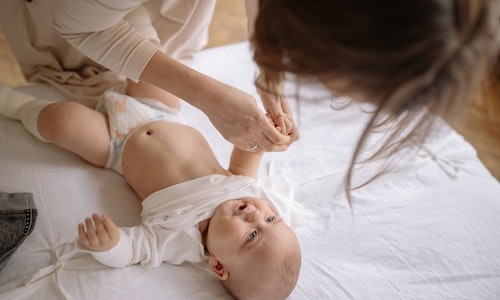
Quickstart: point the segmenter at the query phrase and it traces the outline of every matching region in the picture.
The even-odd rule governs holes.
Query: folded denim
[[[38,213],[34,203],[33,196],[31,193],[6,193],[0,191],[0,271],[17,249],[31,232],[33,231]]]

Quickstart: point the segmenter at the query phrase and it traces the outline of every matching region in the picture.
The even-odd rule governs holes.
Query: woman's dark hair
[[[270,90],[280,81],[285,72],[318,80],[335,94],[352,95],[362,95],[364,99],[355,99],[374,103],[376,108],[356,147],[346,179],[346,189],[349,201],[354,166],[360,162],[360,153],[370,133],[387,124],[392,124],[390,133],[379,149],[371,154],[368,160],[384,159],[400,150],[412,141],[420,141],[427,135],[436,114],[446,118],[462,110],[498,56],[499,0],[386,0],[378,1],[318,0],[314,1],[294,0],[259,0],[259,11],[251,39],[254,50],[254,57],[265,79],[265,86],[259,88]]]

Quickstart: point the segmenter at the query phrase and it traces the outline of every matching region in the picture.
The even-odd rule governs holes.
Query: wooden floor
[[[463,119],[459,120],[454,127],[459,132],[476,148],[479,157],[482,161],[495,176],[500,180],[500,72],[493,74],[489,83],[486,83],[482,93],[475,98],[471,107],[467,110],[466,115]],[[210,37],[208,47],[213,47],[243,41],[246,39],[246,21],[244,12],[243,1],[225,0],[218,0],[212,23],[210,29]],[[13,86],[26,84],[20,72],[17,64],[7,44],[3,35],[0,30],[0,82],[6,84]]]
[[[488,81],[484,83],[484,87],[473,100],[464,117],[461,122],[457,122],[453,127],[461,134],[475,147],[481,160],[488,168],[496,178],[500,180],[500,72],[498,70],[492,73]]]

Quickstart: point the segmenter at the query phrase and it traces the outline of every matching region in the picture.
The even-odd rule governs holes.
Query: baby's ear
[[[229,270],[214,256],[210,256],[209,259],[209,264],[210,268],[216,277],[217,277],[221,280],[225,280],[228,278],[229,274]]]

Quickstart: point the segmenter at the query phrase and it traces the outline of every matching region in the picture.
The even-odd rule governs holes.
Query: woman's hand
[[[110,218],[106,215],[100,216],[96,214],[93,214],[91,219],[90,217],[85,219],[85,225],[82,223],[78,224],[79,242],[88,249],[94,251],[105,251],[111,249],[119,242],[120,236],[118,228]]]
[[[226,85],[222,88],[223,93],[215,93],[216,98],[209,101],[202,109],[216,128],[223,136],[227,140],[243,151],[253,151],[257,149],[260,151],[285,151],[290,143],[290,137],[286,134],[282,134],[258,107],[254,98],[250,95],[240,90],[230,86]]]
[[[268,114],[269,119],[280,133],[284,134],[285,135],[290,135],[294,127],[293,126],[293,121],[289,115],[286,114],[280,115],[274,122]]]
[[[285,128],[281,128],[281,132],[289,136],[290,138],[287,147],[299,139],[298,129],[293,118],[292,113],[287,100],[284,94],[284,86],[283,82],[278,83],[276,86],[267,88],[267,83],[262,75],[255,80],[257,90],[261,98],[263,104],[267,112],[267,114],[276,126],[280,125],[281,120],[284,122]]]

